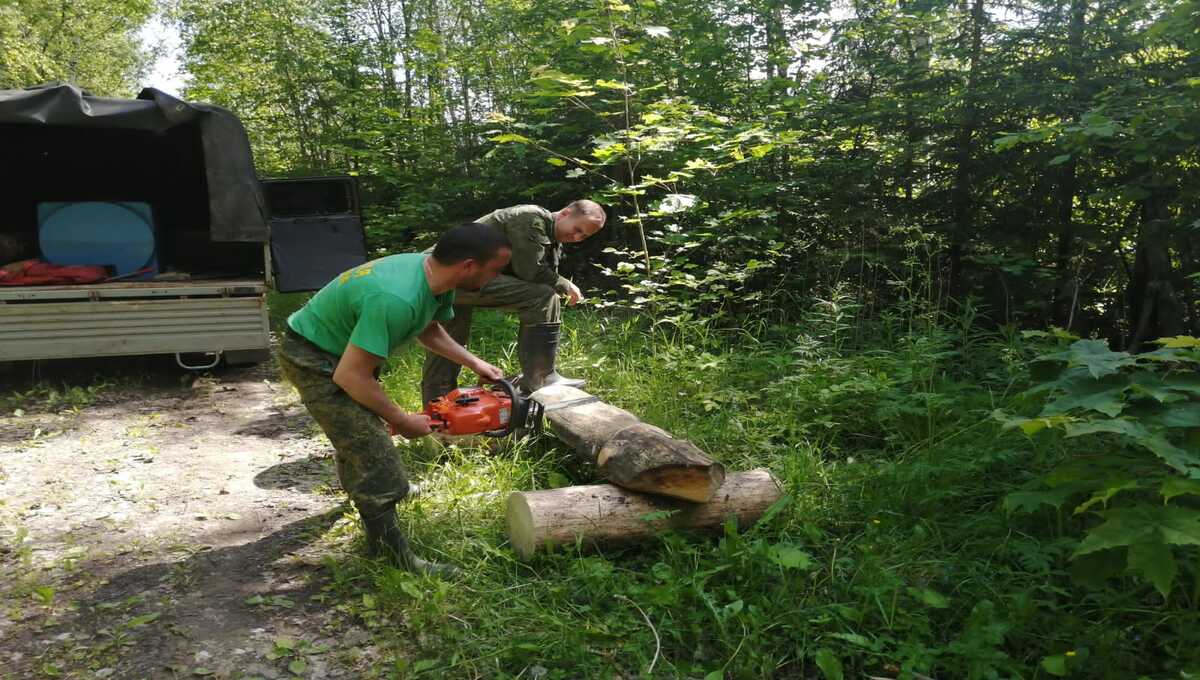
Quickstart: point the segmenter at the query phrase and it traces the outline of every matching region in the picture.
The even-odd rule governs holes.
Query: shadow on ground
[[[312,457],[279,463],[258,473],[254,478],[254,483],[257,487],[267,489],[284,489],[314,494],[318,487],[334,489],[339,488],[332,457]]]

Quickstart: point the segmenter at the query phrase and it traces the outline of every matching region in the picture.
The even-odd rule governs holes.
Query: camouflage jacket
[[[477,222],[497,226],[504,230],[512,246],[512,260],[504,272],[522,280],[551,286],[561,294],[566,294],[571,282],[558,274],[557,270],[562,254],[562,246],[554,237],[553,217],[549,211],[537,205],[519,205],[496,210],[478,219]]]

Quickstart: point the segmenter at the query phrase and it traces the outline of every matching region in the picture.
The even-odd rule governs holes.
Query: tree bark
[[[1069,329],[1080,284],[1070,262],[1075,239],[1073,218],[1075,197],[1077,192],[1077,163],[1073,156],[1061,167],[1058,185],[1057,206],[1058,236],[1055,263],[1059,283],[1055,288],[1051,313],[1055,323]],[[1073,80],[1072,94],[1065,116],[1076,121],[1089,100],[1082,61],[1085,21],[1088,5],[1088,0],[1071,0],[1068,30],[1067,72]]]
[[[955,156],[956,167],[951,193],[951,199],[954,222],[953,231],[950,236],[948,284],[951,296],[958,297],[961,292],[962,260],[965,242],[974,235],[974,204],[971,184],[973,177],[973,151],[972,146],[979,118],[978,83],[982,54],[982,28],[986,19],[982,0],[973,0],[970,15],[970,51],[968,72],[963,95],[964,103],[962,117],[957,134]]]
[[[546,419],[556,435],[571,447],[585,462],[595,465],[606,479],[625,488],[698,502],[708,502],[725,479],[724,466],[714,461],[689,442],[675,438],[660,428],[644,423],[627,411],[600,401],[582,403],[557,410],[550,410],[556,405],[590,398],[587,393],[571,387],[553,385],[535,392],[532,398],[547,407]]]
[[[1182,334],[1184,310],[1172,281],[1173,268],[1165,225],[1167,220],[1167,197],[1157,192],[1142,203],[1142,223],[1138,238],[1133,277],[1129,292],[1134,328],[1128,351],[1135,354],[1143,343],[1161,337],[1169,337]]]
[[[521,558],[530,558],[539,548],[580,542],[589,547],[626,543],[655,536],[664,531],[674,529],[718,529],[729,517],[735,517],[740,527],[746,527],[758,519],[783,494],[778,481],[765,469],[730,474],[710,503],[698,504],[635,493],[613,485],[588,485],[528,492],[514,492],[508,497],[506,514],[510,544]]]

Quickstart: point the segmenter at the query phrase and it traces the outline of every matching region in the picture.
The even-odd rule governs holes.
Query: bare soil
[[[246,369],[223,369],[197,377],[158,360],[100,361],[11,366],[0,393],[0,678],[361,677],[373,660],[369,633],[327,601],[322,589],[330,573],[320,565],[325,558],[345,559],[358,529],[337,487],[331,448],[270,362]],[[50,395],[45,384],[74,386]],[[31,382],[29,370],[44,372]]]

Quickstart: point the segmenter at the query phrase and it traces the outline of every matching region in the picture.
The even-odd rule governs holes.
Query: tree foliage
[[[95,94],[106,96],[131,96],[136,93],[139,79],[146,70],[150,56],[139,41],[138,32],[154,13],[153,0],[86,0],[69,2],[65,0],[14,0],[0,4],[0,88],[17,88],[53,81],[64,81],[79,84]]]

